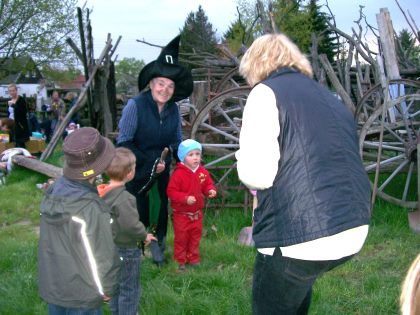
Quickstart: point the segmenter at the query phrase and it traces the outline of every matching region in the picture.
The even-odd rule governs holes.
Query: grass
[[[176,274],[176,264],[171,260],[173,236],[171,226],[169,230],[167,256],[169,263],[160,271],[147,258],[142,262],[141,277],[142,292],[141,305],[141,314],[241,314],[251,314],[251,285],[255,249],[238,245],[236,241],[241,228],[251,224],[251,212],[244,214],[243,209],[206,209],[205,214],[205,233],[201,245],[202,264],[198,269],[190,270],[185,274]],[[406,210],[378,200],[373,211],[373,218],[367,242],[359,255],[346,264],[326,274],[316,282],[310,314],[398,314],[398,301],[402,281],[410,264],[420,251],[420,237],[409,230]],[[38,297],[37,280],[37,245],[38,237],[36,230],[39,220],[38,211],[43,192],[35,188],[35,184],[46,180],[45,176],[37,175],[30,171],[17,168],[7,177],[7,185],[0,187],[1,204],[0,209],[0,279],[0,315],[25,314],[47,314],[47,305]],[[53,162],[58,166],[61,162],[61,157],[54,155]],[[106,305],[104,314],[110,314]]]

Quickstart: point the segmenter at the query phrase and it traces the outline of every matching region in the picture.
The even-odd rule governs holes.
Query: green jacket
[[[62,176],[49,189],[41,204],[40,235],[38,254],[38,275],[40,296],[48,303],[70,308],[80,308],[87,309],[98,308],[103,304],[103,294],[111,297],[117,292],[120,261],[113,241],[110,222],[110,209],[99,197],[95,187],[86,181],[75,181]]]
[[[108,184],[98,185],[99,194],[107,204],[111,207],[112,223],[112,231],[115,244],[119,247],[124,248],[130,248],[137,247],[137,243],[144,241],[147,235],[146,229],[142,222],[139,221],[139,217],[136,205],[136,198],[126,190],[125,186],[115,187],[111,188]]]

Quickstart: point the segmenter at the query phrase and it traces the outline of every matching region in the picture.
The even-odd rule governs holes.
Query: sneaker
[[[177,273],[184,273],[186,270],[185,264],[181,264],[178,266]]]

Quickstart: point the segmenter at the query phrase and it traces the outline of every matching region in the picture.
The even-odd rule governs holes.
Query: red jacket
[[[171,176],[167,189],[167,195],[171,201],[171,205],[175,212],[194,212],[203,208],[204,206],[204,197],[207,196],[210,190],[216,190],[212,180],[207,170],[200,165],[196,171],[194,172],[182,163],[177,163],[176,167]],[[187,204],[187,196],[194,196],[196,199],[196,203],[192,205]]]

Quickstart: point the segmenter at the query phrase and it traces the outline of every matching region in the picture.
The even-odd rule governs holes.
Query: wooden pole
[[[39,173],[41,173],[51,178],[57,178],[61,176],[63,174],[62,169],[53,165],[43,162],[42,161],[21,155],[16,155],[12,157],[12,162],[17,165],[33,170]]]
[[[64,118],[62,122],[58,125],[50,142],[45,150],[42,154],[40,158],[41,161],[45,161],[52,153],[60,138],[65,128],[68,124],[72,117],[86,102],[86,97],[91,84],[92,84],[95,75],[103,60],[108,53],[112,47],[111,41],[108,41],[99,58],[95,66],[92,70],[91,75],[89,79],[86,83],[76,103],[69,111]]]
[[[326,73],[338,94],[340,96],[344,103],[347,108],[354,114],[355,112],[355,106],[338,79],[326,55],[325,54],[321,54],[320,56],[319,54],[319,59],[323,68],[325,69]]]
[[[398,66],[398,62],[396,54],[395,44],[394,37],[394,32],[391,19],[390,14],[387,8],[381,8],[380,13],[376,15],[377,21],[380,37],[381,49],[383,53],[385,69],[388,80],[401,79]]]

